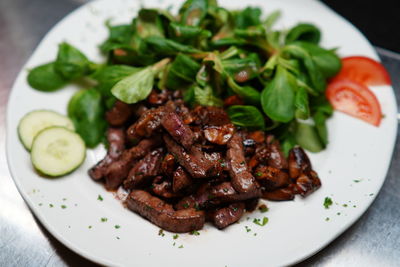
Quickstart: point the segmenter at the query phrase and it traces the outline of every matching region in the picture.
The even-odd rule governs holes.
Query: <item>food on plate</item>
[[[344,104],[345,98],[338,98],[332,83],[326,93],[327,82],[340,71],[342,64],[334,49],[324,49],[319,44],[321,33],[317,26],[307,23],[301,23],[287,30],[275,30],[274,24],[281,14],[278,10],[263,18],[258,7],[247,7],[241,10],[227,10],[211,0],[186,0],[175,17],[169,11],[153,8],[141,8],[131,24],[111,25],[108,21],[109,37],[99,47],[107,59],[104,63],[94,63],[75,47],[65,42],[61,43],[55,60],[32,69],[28,75],[28,83],[38,91],[57,91],[69,83],[83,81],[91,88],[78,90],[68,102],[68,116],[87,147],[92,148],[103,142],[107,148],[106,156],[88,171],[93,180],[103,182],[107,190],[122,188],[130,193],[125,201],[127,207],[164,229],[175,232],[188,232],[201,229],[207,220],[221,229],[239,220],[245,211],[254,211],[260,198],[277,201],[290,200],[297,194],[305,197],[319,188],[321,183],[304,150],[319,152],[326,148],[329,141],[326,123],[334,110],[328,100],[337,99],[333,104]],[[75,135],[70,131],[62,136],[71,141],[67,151],[77,150],[77,158],[82,158],[81,143],[72,140]],[[372,123],[360,105],[356,112],[354,106],[346,105],[354,109],[338,109],[357,116]],[[59,159],[68,162],[66,169],[71,170],[79,165],[68,156]],[[42,157],[38,168],[51,175],[53,171],[44,168],[46,157]],[[368,100],[361,92],[354,92],[353,96],[362,96]]]
[[[36,170],[49,177],[55,177],[64,175],[71,172],[80,166],[84,161],[86,153],[86,147],[81,137],[76,133],[63,127],[55,126],[44,129],[38,133],[33,142],[31,153],[31,157],[32,163]]]
[[[201,229],[207,220],[220,229],[238,221],[246,211],[252,211],[256,206],[260,198],[278,201],[293,199],[296,193],[304,197],[321,187],[320,180],[312,168],[311,163],[303,149],[297,146],[291,149],[287,158],[282,151],[279,140],[261,130],[251,130],[234,126],[230,120],[227,112],[222,107],[202,106],[188,107],[183,100],[180,91],[172,91],[160,92],[153,90],[147,100],[134,104],[127,104],[118,100],[106,114],[110,126],[107,131],[108,151],[104,159],[90,169],[89,174],[94,180],[103,182],[107,190],[116,190],[121,187],[129,193],[125,201],[128,208],[136,212],[161,228],[173,232],[189,232]],[[131,114],[125,117],[124,112]],[[155,98],[160,101],[151,102]],[[143,112],[131,112],[139,110]]]

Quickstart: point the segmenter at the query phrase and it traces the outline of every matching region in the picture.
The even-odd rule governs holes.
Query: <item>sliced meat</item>
[[[244,202],[245,204],[246,211],[250,212],[254,211],[257,207],[259,202],[259,198],[255,198],[247,200]]]
[[[301,147],[294,147],[294,148],[290,150],[289,155],[288,161],[289,171],[290,177],[294,179],[298,177],[303,173],[308,173],[312,168],[311,163],[307,155]]]
[[[280,145],[278,141],[276,141],[269,145],[269,157],[267,162],[269,166],[280,169],[287,169],[288,167],[288,165],[287,160],[282,151],[280,147]]]
[[[226,145],[233,135],[235,130],[235,129],[234,125],[230,123],[231,124],[227,124],[220,126],[210,126],[204,129],[204,135],[206,140],[212,143],[220,145]]]
[[[248,169],[244,154],[243,143],[243,139],[239,134],[235,134],[228,143],[227,159],[230,165],[229,174],[230,174],[233,187],[239,192],[242,193],[255,192],[259,187],[259,186],[255,179]]]
[[[128,197],[126,202],[129,209],[140,214],[143,217],[165,230],[178,233],[183,233],[202,229],[205,221],[205,215],[203,211],[198,211],[192,208],[175,211],[171,205],[156,197],[154,197],[146,191],[138,190],[133,190]]]
[[[155,178],[152,184],[152,189],[153,193],[164,198],[173,198],[181,196],[179,193],[173,192],[172,187],[172,182],[168,180],[166,180],[161,176],[159,176]]]
[[[247,133],[246,138],[246,139],[250,140],[254,140],[253,141],[260,144],[265,142],[266,137],[265,136],[265,132],[263,131],[255,131]]]
[[[273,167],[267,166],[259,166],[255,171],[255,176],[262,186],[263,186],[269,191],[282,187],[288,186],[290,182],[289,175],[285,172],[279,169]]]
[[[164,116],[161,122],[162,125],[165,129],[172,137],[174,140],[188,150],[190,150],[190,149],[194,142],[195,138],[195,137],[189,126],[185,125],[179,116],[174,112],[169,112],[164,115]]]
[[[228,115],[222,108],[210,106],[197,106],[193,111],[196,117],[197,117],[199,121],[198,123],[201,124],[210,126],[211,125],[216,126],[220,126],[231,123]]]
[[[174,166],[176,165],[174,156],[172,154],[168,153],[164,158],[161,164],[161,169],[162,173],[166,175],[167,176],[172,177],[174,173],[176,167]]]
[[[127,136],[129,140],[134,141],[140,140],[144,137],[148,137],[152,136],[154,132],[158,131],[161,127],[161,120],[165,113],[165,108],[162,106],[155,109],[151,109],[144,112],[135,123],[128,128],[127,132]]]
[[[95,180],[98,180],[104,177],[107,170],[107,166],[118,159],[121,155],[125,147],[125,134],[123,129],[119,128],[109,128],[107,131],[107,138],[109,145],[107,154],[104,159],[100,161],[93,167],[88,172],[90,177]]]
[[[152,139],[146,139],[142,140],[134,147],[128,150],[125,150],[120,159],[111,163],[107,168],[105,175],[105,185],[108,190],[112,190],[117,189],[120,184],[125,180],[129,172],[133,165],[138,159],[143,158],[147,154],[154,148],[160,144],[161,138],[154,138]]]
[[[193,195],[189,195],[189,196],[184,197],[179,200],[174,206],[176,210],[186,209],[190,208],[199,209],[198,203]]]
[[[216,204],[241,201],[261,197],[261,190],[260,188],[245,193],[241,193],[237,191],[236,191],[231,182],[224,182],[222,183],[211,187],[211,189],[208,193],[208,200],[212,203]]]
[[[207,178],[208,176],[209,170],[213,167],[212,163],[205,158],[204,154],[201,149],[195,146],[192,147],[189,153],[182,147],[178,144],[168,135],[164,135],[163,137],[167,148],[170,153],[174,156],[180,165],[185,168],[188,173],[194,178]]]
[[[192,184],[192,180],[189,174],[180,166],[176,169],[176,170],[173,175],[172,186],[172,191],[176,193],[177,192],[178,192]]]
[[[226,207],[218,209],[211,213],[209,217],[210,217],[213,223],[218,229],[222,229],[240,220],[240,219],[244,213],[245,205],[244,203],[233,203]]]
[[[304,197],[308,196],[311,193],[317,190],[321,185],[320,179],[318,177],[317,173],[313,171],[310,171],[310,172],[306,174],[302,174],[297,178],[296,183],[296,188],[299,194]]]
[[[262,197],[262,198],[273,201],[282,201],[293,200],[295,195],[293,191],[289,188],[280,188],[282,189],[277,189],[273,191],[268,192],[268,191],[263,192]]]
[[[163,157],[163,148],[159,148],[152,151],[146,155],[143,159],[139,160],[129,172],[127,179],[124,181],[124,185],[125,189],[132,189],[140,187],[144,185],[150,184],[153,178],[157,175],[161,173],[160,167]]]
[[[112,126],[117,127],[121,126],[127,122],[130,118],[134,112],[136,107],[133,105],[127,104],[121,101],[117,100],[114,105],[110,110],[106,112],[106,119],[108,123]]]
[[[148,101],[151,105],[157,105],[157,106],[165,104],[171,97],[171,94],[166,90],[162,90],[159,92],[156,90],[152,90],[152,91],[148,97],[147,99]]]

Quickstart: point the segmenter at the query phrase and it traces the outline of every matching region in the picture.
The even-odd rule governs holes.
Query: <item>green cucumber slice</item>
[[[31,150],[33,140],[38,133],[44,129],[53,126],[59,126],[64,127],[71,130],[74,130],[74,126],[72,121],[67,117],[60,114],[56,112],[47,110],[35,110],[25,115],[20,121],[18,127],[18,131],[19,137],[21,141],[25,148],[29,151]]]
[[[31,153],[31,161],[36,170],[48,176],[53,177],[61,176],[72,172],[82,164],[86,155],[86,149],[85,144],[81,137],[76,133],[63,127],[53,126],[54,127],[47,128],[38,133],[33,142]]]

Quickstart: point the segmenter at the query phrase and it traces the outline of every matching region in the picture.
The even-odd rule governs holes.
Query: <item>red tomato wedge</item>
[[[390,77],[388,73],[384,67],[378,62],[370,58],[365,57],[361,56],[353,56],[349,57],[342,58],[342,67],[340,71],[333,79],[348,79],[360,83],[367,86],[384,85],[390,85],[391,83]]]
[[[327,98],[335,109],[342,112],[365,121],[375,126],[379,126],[381,121],[382,115],[380,104],[374,94],[365,86],[359,83],[349,80],[343,80],[336,79],[329,83],[326,92]]]

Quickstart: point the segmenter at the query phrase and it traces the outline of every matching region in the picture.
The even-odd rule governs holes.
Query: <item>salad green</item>
[[[236,94],[242,102],[226,109],[232,121],[237,126],[270,131],[280,140],[285,151],[297,144],[310,151],[317,152],[325,148],[328,142],[326,122],[332,113],[332,108],[325,97],[327,79],[335,75],[341,69],[341,62],[333,49],[325,49],[320,46],[321,32],[316,26],[308,23],[301,23],[289,29],[275,30],[274,23],[279,19],[280,11],[274,11],[264,18],[259,7],[247,7],[241,10],[228,10],[218,5],[215,0],[186,0],[175,16],[167,10],[142,8],[130,24],[112,25],[107,20],[106,25],[109,30],[109,37],[98,47],[107,58],[105,63],[92,63],[81,51],[67,43],[60,44],[58,54],[55,60],[32,69],[28,76],[28,82],[33,88],[43,91],[53,91],[63,88],[67,83],[84,81],[91,88],[80,91],[73,96],[68,107],[68,114],[87,146],[94,147],[102,141],[106,127],[103,112],[111,107],[116,99],[131,104],[145,100],[152,90],[183,90],[185,102],[191,105],[224,106],[224,100]]]

